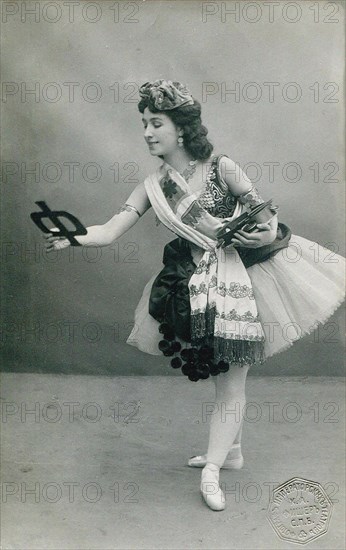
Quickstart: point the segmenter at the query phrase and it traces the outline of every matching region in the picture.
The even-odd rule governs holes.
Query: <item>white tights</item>
[[[221,373],[213,377],[215,388],[215,399],[214,410],[211,415],[210,421],[209,442],[207,456],[207,462],[222,467],[228,453],[234,443],[240,443],[241,438],[243,410],[246,402],[245,393],[245,386],[246,378],[249,367],[247,364],[240,368],[238,365],[231,365],[230,370],[226,373]]]

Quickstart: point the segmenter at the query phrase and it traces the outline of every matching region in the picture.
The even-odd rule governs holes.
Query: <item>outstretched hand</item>
[[[60,231],[57,229],[51,229],[51,232],[43,235],[43,238],[45,242],[45,247],[47,252],[50,252],[54,250],[60,250],[66,248],[70,245],[70,241],[64,237],[58,236],[53,233]]]

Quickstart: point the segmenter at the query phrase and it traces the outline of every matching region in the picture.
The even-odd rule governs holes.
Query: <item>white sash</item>
[[[196,194],[191,194],[187,183],[183,177],[165,162],[155,173],[147,177],[144,183],[151,204],[158,218],[164,225],[178,236],[205,250],[189,283],[191,311],[191,325],[192,343],[197,344],[207,337],[214,347],[215,359],[225,359],[232,362],[251,363],[262,359],[263,343],[265,336],[259,317],[250,279],[235,247],[217,248],[217,240],[211,236],[213,232],[220,224],[220,219],[212,216],[199,204]],[[243,212],[243,206],[238,202],[233,215],[221,221],[229,221],[238,217]]]

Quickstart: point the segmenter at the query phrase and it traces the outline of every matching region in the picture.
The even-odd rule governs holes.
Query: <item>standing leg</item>
[[[244,461],[241,448],[241,440],[242,434],[243,420],[241,417],[240,422],[240,426],[236,436],[233,444],[228,454],[224,463],[223,468],[230,469],[240,469],[243,467]],[[207,460],[207,455],[206,453],[202,455],[196,455],[189,458],[188,462],[188,466],[193,467],[203,468],[206,464]]]
[[[247,364],[242,367],[233,365],[227,373],[221,373],[214,378],[216,394],[215,399],[215,409],[213,414],[211,415],[207,461],[222,467],[224,461],[236,438],[240,439],[243,410],[246,403],[245,392],[245,386],[246,378],[249,367]]]
[[[219,471],[223,464],[237,436],[241,435],[240,429],[243,411],[246,402],[245,395],[245,386],[246,378],[249,367],[247,364],[242,367],[233,364],[227,373],[221,373],[214,378],[216,391],[215,406],[210,422],[209,442],[207,456],[207,463],[202,472],[201,489],[202,494],[208,506],[215,510],[221,510],[225,508],[225,501],[224,496],[219,486]]]

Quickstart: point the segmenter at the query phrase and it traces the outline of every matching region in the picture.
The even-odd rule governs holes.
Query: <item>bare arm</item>
[[[139,219],[138,214],[134,211],[129,211],[125,210],[115,215],[103,225],[96,225],[88,227],[86,235],[76,237],[76,239],[82,246],[105,246],[109,245],[120,237],[133,226],[134,226]],[[151,206],[143,182],[136,187],[127,200],[126,203],[136,208],[142,216]],[[47,245],[47,250],[60,249],[69,246],[69,242],[67,239],[55,237],[53,232],[46,236]]]
[[[220,160],[219,166],[220,176],[227,185],[233,195],[237,197],[244,195],[254,187],[251,181],[240,167],[232,160],[227,157],[223,156]],[[262,246],[274,241],[277,235],[278,219],[277,214],[273,214],[273,217],[265,224],[257,224],[257,227],[262,231],[258,233],[247,233],[242,230],[238,231],[241,238],[235,239],[235,243],[252,247]],[[255,243],[254,240],[259,242]]]

